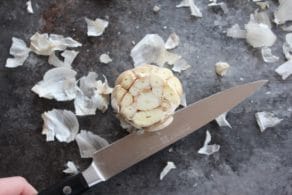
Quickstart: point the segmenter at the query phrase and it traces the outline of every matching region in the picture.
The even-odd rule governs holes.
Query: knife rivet
[[[66,195],[70,195],[72,192],[72,188],[69,186],[64,186],[63,189],[63,193]]]

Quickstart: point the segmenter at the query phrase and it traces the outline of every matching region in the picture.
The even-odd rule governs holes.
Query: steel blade
[[[128,135],[105,148],[95,153],[93,158],[93,162],[89,168],[82,173],[90,187],[91,186],[102,181],[104,181],[142,160],[159,151],[169,145],[188,135],[211,121],[221,114],[228,111],[234,107],[255,92],[259,88],[267,82],[266,80],[261,80],[234,87],[215,94],[210,96],[190,105],[187,107],[175,113],[174,120],[170,125],[162,130],[155,132],[146,132],[142,134],[134,133]]]

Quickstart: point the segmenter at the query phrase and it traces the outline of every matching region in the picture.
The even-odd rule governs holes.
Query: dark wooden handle
[[[38,195],[80,195],[81,193],[86,191],[89,187],[82,174],[80,173],[78,174],[70,177],[61,182],[51,186],[46,189],[39,192]]]

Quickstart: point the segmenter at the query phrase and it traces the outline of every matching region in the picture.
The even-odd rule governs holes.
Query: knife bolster
[[[82,172],[82,174],[88,185],[90,187],[99,183],[103,181],[105,181],[105,179],[98,167],[94,164],[94,161],[86,170]]]

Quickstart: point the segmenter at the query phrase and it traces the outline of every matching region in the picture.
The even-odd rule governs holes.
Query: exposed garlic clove
[[[150,65],[145,65],[126,71],[119,76],[112,94],[112,105],[117,114],[118,118],[123,121],[123,124],[127,123],[138,129],[143,129],[147,131],[152,131],[160,129],[170,124],[172,120],[172,116],[176,108],[180,105],[183,92],[182,86],[180,82],[173,74],[170,70]]]

